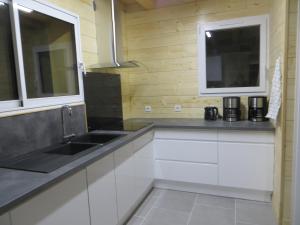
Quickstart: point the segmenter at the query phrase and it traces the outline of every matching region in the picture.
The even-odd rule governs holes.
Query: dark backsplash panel
[[[121,86],[120,75],[113,74],[93,73],[87,73],[86,77],[84,77],[84,86],[86,106],[87,113],[87,117],[108,118],[122,118],[122,101]]]
[[[50,145],[61,143],[63,134],[62,131],[62,123],[61,108],[57,109],[38,112],[15,116],[0,118],[0,161],[46,147]],[[73,112],[71,120],[66,120],[68,131],[78,135],[86,132],[86,125],[85,108],[84,104],[79,106],[72,106]],[[69,126],[71,122],[73,126]]]
[[[84,86],[87,117],[89,128],[95,125],[98,129],[107,127],[107,124],[110,124],[122,121],[123,119],[122,104],[121,83],[120,79],[120,75],[115,74],[95,73],[88,73],[84,78]]]

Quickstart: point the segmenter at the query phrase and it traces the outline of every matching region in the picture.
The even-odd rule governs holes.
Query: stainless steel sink
[[[125,135],[123,134],[114,134],[96,133],[87,133],[87,134],[80,136],[72,140],[72,143],[90,143],[103,144],[107,144],[107,143],[112,141]]]

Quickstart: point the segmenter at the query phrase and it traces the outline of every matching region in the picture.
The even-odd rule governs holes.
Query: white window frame
[[[17,79],[19,100],[5,101],[0,101],[0,112],[4,112],[11,111],[29,109],[29,108],[44,107],[56,105],[72,104],[73,103],[84,102],[83,79],[82,75],[83,71],[82,55],[80,37],[80,21],[79,16],[63,9],[42,1],[32,0],[0,0],[0,1],[9,5],[10,9],[12,36],[14,45],[14,49],[16,72]],[[33,98],[28,98],[27,96],[25,76],[23,56],[21,36],[20,26],[18,5],[22,6],[52,17],[56,18],[74,25],[74,30],[76,51],[76,55],[78,70],[78,79],[79,95],[74,95],[53,97]]]
[[[199,82],[199,96],[220,96],[243,95],[267,95],[268,89],[267,75],[268,61],[267,55],[268,49],[268,15],[260,15],[262,16],[245,17],[233,19],[214,22],[202,23],[198,23],[198,66],[199,74],[198,78]],[[206,69],[206,31],[220,30],[243,27],[252,26],[254,25],[260,25],[260,61],[259,72],[259,86],[255,87],[239,87],[217,88],[207,88]]]

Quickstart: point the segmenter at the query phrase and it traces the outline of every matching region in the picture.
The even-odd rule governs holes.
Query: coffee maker
[[[213,106],[209,106],[211,107],[205,107],[205,112],[204,116],[205,120],[216,120],[220,117],[219,116],[218,108]]]
[[[225,121],[232,122],[241,120],[241,116],[240,101],[240,97],[224,97],[223,100],[223,120]]]
[[[248,120],[252,121],[257,122],[267,121],[268,119],[264,116],[266,116],[268,109],[268,105],[267,107],[268,102],[267,101],[267,97],[263,96],[254,96],[248,98]]]

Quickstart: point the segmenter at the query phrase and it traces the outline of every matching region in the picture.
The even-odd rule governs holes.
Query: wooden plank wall
[[[296,65],[296,46],[297,32],[298,0],[290,0],[289,3],[288,26],[288,30],[287,63],[287,70],[286,85],[287,89],[286,94],[286,114],[285,116],[286,126],[285,145],[283,155],[284,162],[283,171],[283,201],[282,205],[283,213],[282,211],[283,217],[282,225],[291,225],[291,207],[292,201],[291,197],[292,187],[292,173],[293,151],[293,141],[294,119],[295,87]]]
[[[288,0],[273,0],[271,5],[270,22],[270,43],[269,60],[270,58],[269,80],[271,83],[275,66],[276,59],[281,56],[281,61],[282,83],[283,88],[282,98],[283,100],[281,109],[286,109],[286,103],[285,99],[286,93],[286,50],[287,14],[287,10]],[[283,206],[282,202],[283,182],[282,175],[283,177],[283,153],[285,138],[285,110],[281,110],[276,125],[275,140],[275,167],[274,182],[273,205],[274,210],[277,218],[278,224],[282,224],[282,218]]]
[[[268,14],[270,9],[270,0],[197,0],[186,4],[176,5],[145,11],[132,12],[130,9],[126,16],[126,22],[125,26],[127,37],[127,43],[124,50],[127,54],[129,60],[138,60],[142,66],[139,68],[122,70],[124,95],[124,99],[130,106],[129,114],[125,115],[126,118],[131,117],[190,117],[199,118],[203,117],[204,107],[210,105],[215,105],[221,109],[222,105],[222,97],[198,97],[198,80],[197,75],[198,71],[197,58],[197,37],[196,30],[198,22],[212,21],[247,16],[251,16],[263,14]],[[182,112],[174,112],[174,104],[182,104]],[[144,113],[144,105],[152,105],[152,113]],[[247,106],[247,98],[243,98],[243,103]]]

